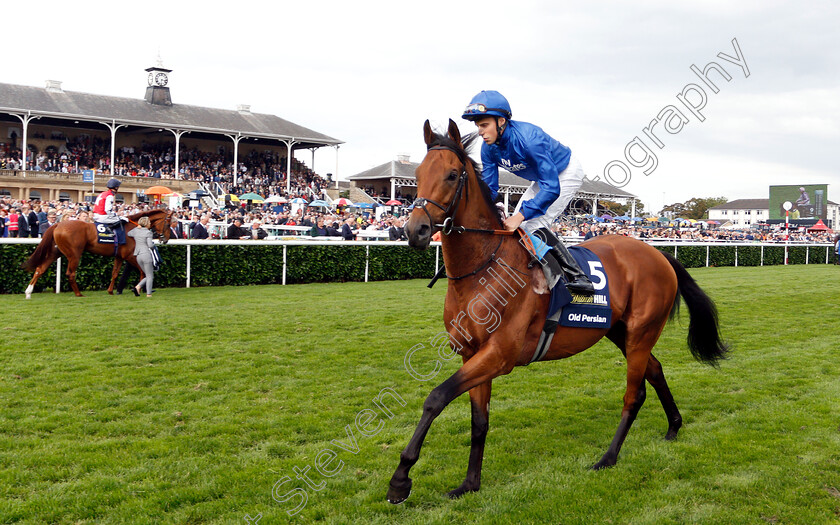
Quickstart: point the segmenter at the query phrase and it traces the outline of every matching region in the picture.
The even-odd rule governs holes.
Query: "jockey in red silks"
[[[115,214],[115,199],[116,191],[121,184],[119,180],[115,178],[111,178],[106,185],[108,189],[100,194],[96,199],[93,211],[93,215],[95,222],[101,223],[109,225],[113,228],[120,224],[120,221],[127,222],[127,218],[121,218]]]

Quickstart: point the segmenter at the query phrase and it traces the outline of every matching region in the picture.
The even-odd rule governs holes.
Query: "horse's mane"
[[[492,211],[492,215],[497,218],[500,227],[502,226],[503,218],[500,211],[496,206],[489,187],[479,175],[481,171],[478,162],[467,154],[467,149],[471,146],[478,136],[475,132],[463,136],[460,143],[457,142],[447,135],[444,135],[434,132],[431,141],[428,145],[428,148],[439,146],[452,151],[457,155],[460,162],[466,165],[469,164],[473,168],[482,197],[487,207]]]
[[[131,220],[136,222],[136,220],[144,216],[150,216],[155,215],[160,213],[165,215],[167,213],[167,209],[163,208],[155,208],[157,209],[148,210],[129,215],[128,218]]]

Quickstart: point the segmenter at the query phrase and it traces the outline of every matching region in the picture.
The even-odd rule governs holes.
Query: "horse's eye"
[[[457,177],[457,172],[453,170],[453,171],[450,172],[447,178],[448,181],[454,181]]]

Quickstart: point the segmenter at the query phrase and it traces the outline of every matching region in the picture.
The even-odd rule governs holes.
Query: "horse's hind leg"
[[[682,418],[667,383],[660,363],[651,353],[645,373],[645,378],[654,388],[666,414],[668,422],[668,430],[665,437],[666,440],[671,440],[676,438],[678,432],[682,425]],[[622,322],[617,322],[606,335],[621,351],[626,356],[626,350],[625,346],[626,334],[626,325]]]
[[[591,468],[597,470],[615,465],[622,445],[639,411],[645,400],[646,394],[644,382],[651,350],[659,334],[659,331],[647,331],[641,334],[634,334],[625,330],[623,340],[624,344],[619,346],[627,357],[627,383],[621,419],[613,439],[608,449],[599,461]],[[607,335],[611,340],[620,339],[620,334],[612,330]]]
[[[37,267],[31,280],[25,291],[25,298],[30,300],[35,285],[39,279],[55,261],[59,257],[59,252],[57,248],[54,248],[52,253],[49,258],[42,263]]]
[[[489,381],[471,389],[469,393],[472,412],[472,424],[471,447],[467,473],[465,480],[460,486],[447,494],[451,498],[457,498],[468,492],[475,492],[480,489],[481,471],[486,437],[489,429],[489,402],[491,394],[491,382]]]
[[[665,440],[672,440],[676,438],[678,432],[682,425],[682,418],[667,384],[661,365],[651,353],[645,375],[646,380],[653,386],[659,398],[668,419],[668,430],[665,436]]]

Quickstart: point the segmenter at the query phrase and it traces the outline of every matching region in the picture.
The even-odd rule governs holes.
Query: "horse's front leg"
[[[419,459],[419,453],[426,435],[433,421],[449,403],[463,393],[483,383],[489,383],[492,379],[510,371],[516,361],[507,359],[501,352],[485,347],[462,366],[459,370],[431,392],[423,404],[423,414],[409,443],[400,456],[400,463],[391,479],[386,499],[395,504],[405,501],[410,494],[412,482],[408,475],[411,468]]]
[[[113,291],[115,286],[116,279],[122,266],[123,261],[120,257],[116,257],[114,263],[112,273],[112,277],[107,291],[109,295],[113,295]]]
[[[486,437],[489,429],[489,404],[491,393],[491,382],[489,381],[475,387],[469,391],[472,417],[471,449],[466,477],[463,483],[457,488],[449,492],[448,497],[455,499],[468,492],[476,492],[480,489],[482,464]]]

